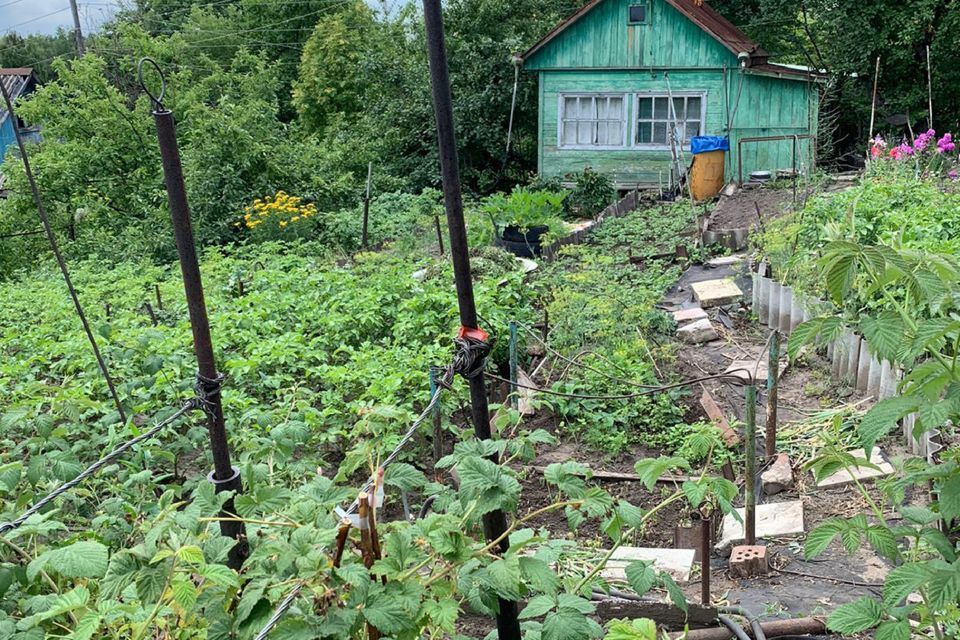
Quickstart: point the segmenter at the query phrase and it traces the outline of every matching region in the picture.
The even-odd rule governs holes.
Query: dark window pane
[[[650,123],[638,123],[637,140],[639,144],[649,144],[652,142],[652,138],[651,134],[652,126]]]
[[[667,120],[669,117],[669,108],[668,99],[664,97],[660,98],[654,98],[654,117],[659,120]]]
[[[638,99],[639,107],[639,119],[648,119],[652,118],[653,112],[653,99],[642,97]]]
[[[656,144],[667,144],[667,126],[665,122],[655,122],[654,125],[652,142]]]
[[[646,20],[646,5],[633,5],[629,7],[629,23],[644,23]]]

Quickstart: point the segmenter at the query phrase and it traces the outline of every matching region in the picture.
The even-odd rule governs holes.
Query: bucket
[[[721,150],[716,150],[697,154],[693,158],[690,187],[693,199],[699,201],[711,198],[720,192],[724,185],[725,152]]]

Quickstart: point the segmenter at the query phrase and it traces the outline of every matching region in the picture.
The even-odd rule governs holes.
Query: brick
[[[732,304],[742,299],[743,294],[740,288],[731,279],[717,279],[693,283],[691,286],[693,290],[694,299],[699,302],[701,307],[705,308]]]
[[[682,326],[687,323],[690,322],[708,319],[708,315],[701,307],[691,307],[693,308],[679,310],[673,313],[673,317],[678,326]]]
[[[713,326],[709,319],[703,319],[684,325],[677,330],[677,338],[682,341],[691,344],[699,344],[716,340],[719,336]]]
[[[763,490],[766,495],[773,495],[789,489],[793,487],[793,476],[792,467],[789,459],[786,454],[778,454],[776,458],[769,468],[762,473],[761,480]]]
[[[732,577],[745,578],[756,576],[765,575],[769,572],[769,568],[766,547],[761,545],[743,545],[733,547],[729,562],[729,572]]]
[[[716,403],[709,391],[705,389],[700,399],[701,406],[710,419],[714,422],[721,431],[723,439],[728,447],[733,448],[741,441],[736,431],[732,429],[722,411]]]

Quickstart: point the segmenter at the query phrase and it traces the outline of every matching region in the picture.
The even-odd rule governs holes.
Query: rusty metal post
[[[780,332],[774,329],[770,341],[768,360],[767,393],[766,420],[766,427],[764,441],[766,458],[771,458],[776,455],[778,394],[779,376]]]
[[[161,311],[164,309],[159,283],[155,283],[155,292],[158,309]]]
[[[28,154],[19,128],[11,99],[5,85],[0,82],[0,89],[19,150],[26,177],[28,181],[41,223],[71,297],[76,311],[92,349],[100,371],[104,378],[122,423],[126,424],[127,418],[106,363],[102,355],[71,279],[69,272],[48,218],[29,160]]]
[[[756,385],[752,381],[745,389],[745,432],[744,436],[745,454],[745,545],[756,545],[756,537],[755,533],[756,525],[756,489],[755,485],[756,479]]]
[[[435,215],[434,218],[435,228],[439,246],[439,252],[442,257],[444,254],[444,248],[443,239],[440,221],[439,216]]]
[[[162,105],[163,91],[158,99],[150,94],[154,104],[153,114],[156,126],[172,223],[179,259],[193,338],[194,350],[198,365],[198,391],[207,420],[208,434],[215,468],[207,479],[215,485],[217,492],[230,491],[241,493],[242,487],[239,471],[231,463],[220,391],[222,376],[217,370],[199,265],[197,257],[179,150],[173,113]],[[236,518],[232,497],[224,504],[220,526],[222,535],[235,539],[237,543],[229,553],[228,566],[239,570],[248,553],[244,523]]]
[[[701,603],[705,606],[710,606],[711,602],[710,584],[711,574],[710,558],[711,546],[712,517],[701,517],[700,557],[701,567]]]
[[[458,165],[456,139],[441,6],[441,0],[423,0],[423,4],[429,66],[438,137],[439,155],[451,255],[455,277],[461,326],[469,330],[477,330],[478,322],[473,290]],[[483,374],[469,378],[472,418],[478,439],[491,439],[489,410]],[[499,597],[499,610],[497,614],[497,629],[499,640],[521,640],[517,602]],[[506,517],[501,509],[483,515],[484,532],[488,541],[503,537],[498,546],[499,553],[504,554],[509,550],[509,536],[503,536],[507,528]]]

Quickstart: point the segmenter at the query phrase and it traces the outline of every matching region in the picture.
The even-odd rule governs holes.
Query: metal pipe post
[[[372,161],[368,165],[368,175],[366,185],[366,189],[363,207],[362,233],[361,246],[365,251],[368,247],[368,230],[369,208],[371,193],[372,171]]]
[[[441,0],[423,0],[426,36],[433,100],[438,134],[439,156],[452,262],[454,270],[461,326],[468,328],[478,328],[473,290],[459,174],[454,121],[442,17]],[[489,412],[484,379],[482,374],[469,379],[472,418],[477,438],[491,439]],[[498,636],[500,640],[521,640],[517,602],[500,598],[497,619]],[[507,529],[505,514],[499,509],[483,516],[485,536],[489,541],[500,537]],[[502,555],[509,549],[509,537],[504,537],[498,547]]]
[[[705,606],[710,606],[711,602],[710,584],[711,572],[710,560],[711,546],[712,517],[702,517],[701,522],[700,558],[701,564],[701,603]]]
[[[433,435],[433,447],[434,465],[443,457],[443,435],[440,408],[440,404],[438,401],[432,411]],[[439,387],[438,382],[439,370],[434,367],[430,367],[429,374],[429,380],[430,394],[431,400],[436,394]]]
[[[198,386],[210,385],[204,403],[214,470],[208,478],[215,486],[217,491],[243,491],[239,472],[231,464],[219,384],[221,376],[217,370],[200,272],[176,135],[173,113],[157,103],[153,112],[158,136],[170,212],[183,280],[198,367],[199,379]],[[248,553],[244,523],[225,519],[220,524],[222,535],[235,539],[238,543],[229,551],[228,566],[239,570]],[[222,514],[228,516],[235,514],[232,497],[224,506]]]
[[[113,381],[73,285],[66,263],[60,251],[56,237],[53,231],[30,164],[28,154],[17,121],[17,117],[6,86],[0,83],[0,89],[19,150],[26,177],[28,181],[42,226],[64,279],[76,311],[92,349],[100,371],[105,380],[121,421],[125,424],[127,419]]]
[[[756,489],[755,485],[756,477],[756,386],[754,381],[745,387],[745,454],[745,545],[753,545],[757,542],[755,532],[756,526]]]
[[[510,338],[509,345],[510,392],[510,404],[515,409],[519,409],[518,384],[518,365],[517,342],[517,322],[512,320],[509,325],[509,334]]]
[[[779,367],[780,335],[779,331],[774,330],[770,340],[768,363],[767,390],[766,427],[764,440],[765,448],[765,456],[769,459],[776,455],[778,392],[779,380]]]

